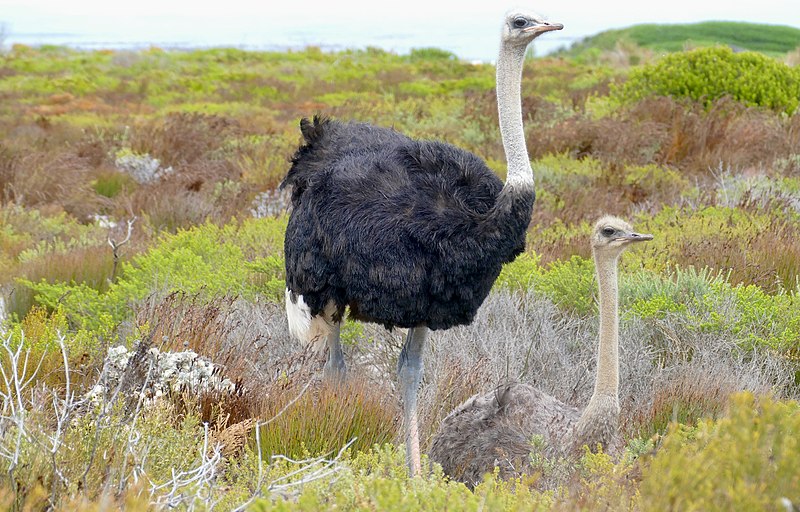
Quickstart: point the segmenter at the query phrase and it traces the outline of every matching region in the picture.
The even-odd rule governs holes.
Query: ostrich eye
[[[526,26],[528,24],[528,20],[524,18],[520,17],[513,19],[513,23],[514,27],[518,28],[522,28]]]
[[[611,236],[615,234],[615,230],[613,228],[609,227],[606,227],[601,230],[602,234],[606,236]]]

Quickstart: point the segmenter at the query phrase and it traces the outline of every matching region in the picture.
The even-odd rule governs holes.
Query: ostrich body
[[[599,444],[607,452],[614,453],[622,447],[618,429],[619,410],[619,383],[618,294],[617,261],[621,253],[633,243],[652,239],[652,235],[637,234],[630,225],[618,218],[606,216],[596,222],[591,242],[598,284],[600,318],[596,377],[593,395],[583,412],[527,384],[509,384],[485,394],[473,396],[446,417],[433,439],[430,454],[432,460],[441,464],[447,475],[471,485],[480,482],[484,474],[498,467],[502,476],[512,476],[530,459],[532,436],[538,435],[543,437],[545,454],[550,457],[574,455],[586,444],[593,449]]]
[[[421,356],[428,331],[470,323],[504,264],[511,261],[523,250],[534,199],[533,176],[525,145],[521,113],[520,82],[526,46],[538,35],[563,26],[546,22],[534,14],[514,13],[506,17],[497,67],[497,91],[501,134],[508,163],[508,173],[505,185],[476,155],[442,142],[413,140],[395,131],[362,123],[344,123],[317,117],[300,121],[304,142],[292,159],[293,164],[281,186],[292,185],[292,210],[285,237],[287,315],[292,335],[307,342],[327,345],[326,377],[340,377],[346,371],[339,340],[340,323],[347,307],[352,318],[409,330],[397,365],[404,404],[407,456],[411,474],[421,472],[416,409],[417,393],[422,371]]]

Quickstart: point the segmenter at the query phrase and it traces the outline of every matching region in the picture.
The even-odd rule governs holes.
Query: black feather
[[[293,157],[292,166],[281,186],[291,185],[293,209],[286,232],[285,245],[287,287],[294,294],[302,294],[313,315],[319,314],[330,300],[336,305],[338,318],[349,305],[351,317],[392,326],[411,327],[423,324],[434,330],[471,322],[477,310],[489,292],[503,264],[512,260],[523,250],[534,199],[533,188],[505,190],[501,181],[477,156],[446,143],[413,140],[393,130],[360,123],[344,123],[317,117],[300,122],[305,142]]]

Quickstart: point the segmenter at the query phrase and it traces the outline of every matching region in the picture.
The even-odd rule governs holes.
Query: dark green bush
[[[735,53],[728,47],[698,48],[693,51],[671,54],[653,64],[634,69],[631,73],[627,82],[616,91],[618,96],[625,101],[639,100],[654,95],[693,99],[709,106],[715,100],[726,95],[749,106],[759,106],[792,114],[800,102],[800,69],[791,67],[767,56],[752,52]]]

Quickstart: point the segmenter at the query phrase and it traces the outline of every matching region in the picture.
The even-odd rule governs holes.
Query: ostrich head
[[[591,241],[592,251],[599,255],[606,255],[615,257],[622,253],[627,247],[636,242],[646,241],[654,239],[652,234],[641,234],[634,231],[631,225],[621,219],[611,216],[603,216],[595,225]]]
[[[559,23],[552,23],[545,21],[543,17],[532,12],[526,11],[512,11],[507,14],[503,28],[503,42],[521,46],[526,46],[536,37],[548,31],[559,30],[563,29],[563,25]]]

